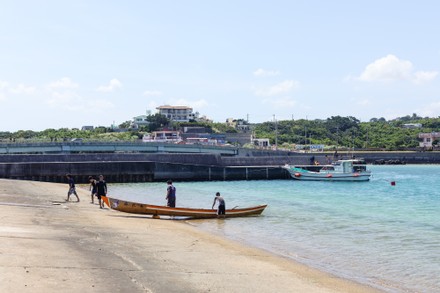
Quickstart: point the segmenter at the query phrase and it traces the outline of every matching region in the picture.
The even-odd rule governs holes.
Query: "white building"
[[[270,144],[269,139],[264,138],[262,139],[258,139],[254,138],[253,140],[252,138],[252,143],[256,146],[260,148],[266,148],[270,147]]]
[[[418,123],[406,123],[408,124],[403,124],[402,127],[404,128],[413,129],[422,128],[422,124]]]
[[[151,122],[147,121],[147,115],[141,115],[139,116],[133,117],[133,126],[134,128],[138,128],[142,126],[146,126]]]
[[[164,105],[156,108],[160,114],[164,116],[170,120],[170,121],[183,122],[188,122],[191,120],[196,120],[197,116],[194,112],[193,114],[193,109],[189,107],[185,106],[176,106]]]
[[[156,131],[151,134],[152,135],[147,134],[143,136],[143,142],[168,142],[177,143],[182,141],[181,134],[179,131]]]

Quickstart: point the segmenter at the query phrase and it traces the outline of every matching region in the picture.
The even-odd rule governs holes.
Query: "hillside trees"
[[[337,116],[333,116],[324,120],[289,120],[274,122],[267,122],[256,125],[255,130],[256,137],[261,138],[269,138],[273,145],[275,142],[275,136],[277,136],[279,146],[284,143],[305,145],[303,144],[321,144],[329,146],[356,148],[374,148],[390,150],[413,148],[418,146],[418,133],[423,132],[440,131],[440,118],[422,118],[414,114],[412,116],[407,116],[404,120],[398,119],[388,121],[383,118],[374,118],[367,122],[361,122],[356,118],[351,116],[345,117]],[[424,126],[421,128],[406,128],[402,126],[406,123],[419,123]]]
[[[273,145],[277,139],[278,145],[299,145],[322,144],[328,147],[355,148],[369,148],[391,150],[414,148],[419,145],[418,134],[424,132],[440,132],[440,117],[434,118],[423,118],[415,114],[387,121],[384,117],[374,118],[367,122],[363,122],[352,116],[345,117],[337,116],[332,116],[326,119],[306,120],[308,119],[272,121],[252,125],[254,138],[269,138]],[[54,129],[48,129],[41,131],[22,130],[15,132],[0,132],[0,141],[4,143],[17,142],[56,142],[69,141],[73,138],[80,138],[86,141],[134,141],[140,139],[145,131],[154,131],[173,126],[176,131],[184,126],[192,126],[205,127],[207,132],[216,133],[232,133],[238,131],[224,123],[193,122],[181,123],[174,122],[173,124],[163,115],[157,114],[148,116],[149,125],[142,129],[126,129],[120,132],[108,127],[97,127],[91,130],[70,129],[66,128]],[[129,125],[128,120],[121,125]],[[414,127],[421,123],[422,128]],[[407,124],[415,124],[409,128]]]

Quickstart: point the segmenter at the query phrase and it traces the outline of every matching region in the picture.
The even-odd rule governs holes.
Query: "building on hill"
[[[183,106],[176,106],[164,105],[156,108],[160,114],[164,116],[170,120],[170,121],[183,122],[188,122],[194,120],[196,120],[198,115],[195,115],[199,113],[193,113],[193,109],[191,107]]]
[[[182,141],[181,135],[180,131],[163,130],[161,131],[155,131],[150,134],[148,134],[144,135],[142,140],[145,142],[167,142],[178,143]]]
[[[429,133],[419,133],[418,137],[420,138],[419,146],[425,148],[431,148],[434,146],[433,143],[436,140],[440,139],[440,132],[433,132]]]
[[[147,119],[148,116],[146,115],[138,115],[140,116],[133,117],[132,128],[136,128],[135,129],[139,128],[143,126],[148,126],[150,123]]]
[[[412,129],[422,128],[422,124],[420,123],[406,123],[408,124],[403,124],[402,126],[403,128]]]
[[[253,145],[259,148],[265,148],[263,149],[270,148],[270,143],[269,139],[265,138],[259,138],[261,139],[253,138],[252,137],[252,141]]]
[[[226,120],[226,125],[233,128],[242,133],[245,133],[251,131],[251,130],[250,126],[246,120],[242,119],[227,118],[229,119]]]

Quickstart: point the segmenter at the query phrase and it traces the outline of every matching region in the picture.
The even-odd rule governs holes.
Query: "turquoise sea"
[[[252,246],[258,247],[345,278],[374,286],[389,292],[440,292],[440,166],[428,165],[407,165],[403,166],[369,166],[373,173],[372,179],[368,182],[347,183],[343,182],[303,182],[291,180],[212,182],[176,182],[178,206],[210,208],[217,190],[225,197],[227,208],[251,206],[265,203],[269,205],[262,216],[247,218],[203,220],[192,220],[187,222],[197,227]],[[134,184],[109,184],[109,195],[123,199],[155,204],[165,204],[166,183],[138,183]]]

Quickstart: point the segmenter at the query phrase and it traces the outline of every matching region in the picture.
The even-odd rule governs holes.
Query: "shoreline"
[[[0,290],[4,292],[32,290],[32,292],[53,292],[57,291],[77,292],[81,290],[88,292],[200,292],[303,292],[383,292],[378,289],[335,276],[266,250],[248,246],[244,244],[198,228],[185,221],[154,220],[148,217],[117,212],[107,208],[100,210],[97,204],[91,205],[89,192],[81,188],[76,189],[82,202],[64,202],[67,190],[67,184],[0,179],[0,207],[2,222],[0,229]]]

